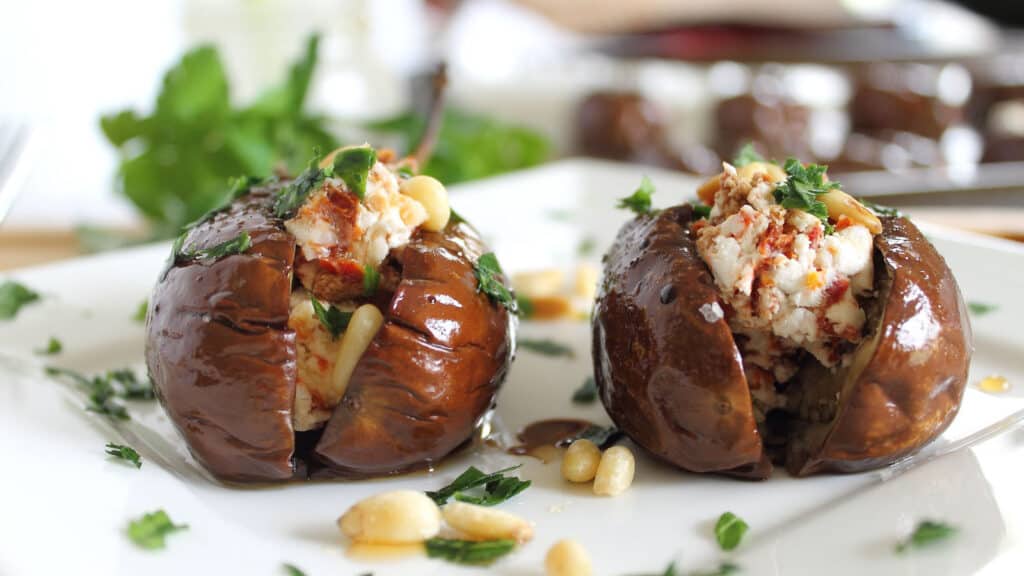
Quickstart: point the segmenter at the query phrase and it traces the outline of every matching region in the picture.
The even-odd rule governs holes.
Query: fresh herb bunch
[[[775,201],[785,208],[802,210],[818,218],[829,229],[827,206],[817,197],[840,187],[838,182],[824,180],[827,166],[812,164],[804,165],[798,160],[794,158],[788,158],[785,163],[784,168],[788,178],[776,186],[773,193]]]
[[[482,116],[448,107],[445,112],[436,143],[429,161],[420,168],[420,173],[432,176],[448,185],[482,178],[543,163],[551,157],[551,145],[545,137],[529,129],[504,123]],[[427,124],[423,115],[407,112],[390,118],[378,120],[367,125],[368,130],[398,138],[398,148],[408,151],[413,149],[422,136]]]
[[[104,135],[120,152],[121,160],[116,186],[151,223],[154,237],[172,237],[182,226],[194,221],[224,201],[228,179],[244,173],[261,178],[270,176],[276,166],[282,166],[292,173],[300,172],[313,148],[334,149],[338,143],[327,130],[325,117],[309,114],[303,109],[317,60],[319,36],[309,37],[302,57],[292,65],[285,81],[244,107],[232,106],[228,81],[218,50],[211,46],[201,46],[185,54],[179,63],[167,71],[153,112],[148,116],[129,109],[102,117],[100,123]]]

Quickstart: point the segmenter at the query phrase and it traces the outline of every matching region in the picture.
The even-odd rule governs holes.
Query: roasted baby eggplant
[[[958,412],[971,356],[971,329],[957,282],[941,256],[908,218],[873,212],[829,182],[822,167],[790,161],[784,167],[756,161],[735,169],[731,164],[697,191],[703,203],[641,213],[622,228],[605,259],[604,275],[592,317],[594,374],[604,406],[617,426],[654,456],[685,470],[765,479],[774,465],[784,465],[797,477],[823,472],[857,472],[885,466],[920,449],[944,431]]]
[[[311,475],[381,476],[431,465],[468,440],[491,407],[511,360],[515,318],[502,274],[473,227],[449,211],[445,189],[431,178],[407,175],[386,153],[360,147],[344,149],[292,180],[240,187],[234,198],[188,230],[176,243],[170,263],[154,289],[147,320],[146,358],[157,396],[198,461],[219,479],[234,482],[273,482]]]

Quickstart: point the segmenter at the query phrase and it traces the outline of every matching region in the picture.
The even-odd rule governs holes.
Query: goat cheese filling
[[[785,407],[784,385],[796,374],[800,359],[809,354],[827,368],[847,362],[849,352],[862,339],[866,313],[857,299],[869,296],[874,286],[873,237],[868,228],[843,217],[828,232],[822,220],[806,212],[781,206],[773,199],[774,181],[767,172],[754,170],[738,174],[734,167],[726,163],[709,217],[693,223],[699,255],[708,266],[721,295],[725,316],[740,350],[757,417],[762,421],[769,410]]]

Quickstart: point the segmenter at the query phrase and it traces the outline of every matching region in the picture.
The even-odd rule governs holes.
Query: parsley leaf
[[[347,188],[361,200],[365,197],[366,186],[369,174],[377,160],[376,150],[369,146],[347,148],[338,152],[334,158],[333,167],[333,174],[344,181]]]
[[[863,205],[879,216],[894,217],[898,217],[902,216],[901,211],[897,208],[886,206],[872,202],[863,198],[856,198]]]
[[[459,500],[458,495],[474,488],[483,486],[485,490],[485,498],[493,492],[492,498],[486,505],[493,505],[510,498],[527,488],[532,483],[528,481],[521,481],[516,477],[505,476],[506,472],[518,469],[522,465],[517,465],[486,474],[472,465],[448,485],[436,491],[427,491],[425,494],[441,506],[454,496]],[[504,498],[496,499],[500,494],[507,494]],[[505,486],[499,490],[499,485],[505,482]],[[515,484],[506,481],[514,480]],[[468,495],[463,498],[473,498]],[[472,502],[474,500],[462,500]]]
[[[306,576],[305,572],[293,565],[288,563],[283,563],[282,567],[286,573],[290,576]]]
[[[127,533],[132,542],[141,548],[149,550],[162,549],[166,546],[166,535],[189,528],[187,524],[175,525],[165,511],[161,509],[144,515],[140,518],[130,522]]]
[[[314,312],[321,323],[330,333],[333,339],[337,339],[347,328],[353,314],[350,312],[344,312],[333,305],[329,305],[325,308],[315,297],[311,297],[311,301]]]
[[[22,284],[14,281],[5,281],[0,287],[0,320],[6,320],[13,319],[24,305],[40,300],[40,295]]]
[[[577,255],[581,257],[587,257],[591,255],[595,252],[597,245],[596,239],[590,236],[582,238],[577,247]]]
[[[692,212],[695,219],[705,219],[709,218],[712,208],[713,207],[701,204],[695,204],[692,208]]]
[[[138,306],[135,313],[132,318],[136,322],[141,323],[145,323],[148,307],[148,299],[142,301]]]
[[[975,301],[971,301],[967,303],[970,313],[976,316],[983,316],[998,310],[998,305]]]
[[[736,167],[742,167],[755,162],[765,162],[765,158],[758,153],[754,147],[752,142],[747,142],[737,153],[733,160],[732,164]]]
[[[364,272],[363,281],[364,295],[369,296],[374,294],[379,286],[380,278],[379,270],[368,264],[364,266]]]
[[[517,347],[546,356],[555,357],[564,357],[571,358],[575,357],[574,350],[568,346],[550,339],[537,339],[519,338],[517,341]]]
[[[437,538],[431,538],[425,542],[428,557],[435,558],[440,558],[454,563],[476,565],[486,565],[511,552],[515,547],[515,541],[506,539],[485,541],[474,541]]]
[[[50,337],[46,347],[34,350],[37,355],[55,355],[60,353],[63,349],[61,341],[54,337]]]
[[[106,454],[134,464],[137,469],[142,467],[142,461],[140,455],[130,446],[113,443],[107,443],[105,447],[106,449]]]
[[[130,420],[130,416],[123,404],[119,403],[116,399],[121,398],[135,400],[151,400],[155,398],[151,381],[138,379],[132,371],[126,369],[109,371],[102,375],[87,377],[73,370],[49,366],[44,371],[51,376],[61,376],[69,378],[81,387],[88,397],[89,402],[86,406],[86,410],[98,413],[116,420]]]
[[[500,304],[514,314],[517,310],[517,303],[511,292],[505,285],[500,278],[503,272],[494,253],[490,251],[480,256],[474,267],[474,272],[478,282],[478,291],[487,294],[493,302]]]
[[[251,246],[251,239],[247,231],[243,231],[236,237],[209,248],[197,250],[190,250],[179,252],[179,256],[189,259],[198,259],[202,260],[215,259],[234,254],[241,254],[248,250]]]
[[[730,512],[725,512],[719,517],[714,530],[717,542],[723,550],[732,550],[737,547],[749,527],[742,519]]]
[[[620,199],[617,205],[618,208],[631,210],[636,214],[646,214],[651,212],[652,200],[652,196],[656,191],[654,185],[648,177],[644,176],[641,181],[641,183],[631,196]]]
[[[895,549],[897,553],[902,553],[911,548],[919,548],[931,545],[952,538],[957,532],[957,528],[943,522],[930,520],[925,520],[918,523],[917,527],[907,540],[900,542]]]
[[[516,307],[518,315],[524,319],[528,319],[535,314],[535,307],[531,299],[523,295],[516,295]]]
[[[823,180],[827,167],[822,165],[812,164],[805,166],[796,159],[791,157],[786,160],[784,169],[787,174],[787,179],[776,186],[773,192],[775,201],[786,208],[802,210],[818,218],[827,226],[828,216],[826,205],[816,198],[829,191],[840,187],[838,182]]]
[[[592,376],[586,378],[581,386],[575,390],[572,396],[572,402],[579,404],[589,404],[594,402],[597,398],[598,393],[595,380]]]
[[[510,499],[530,487],[533,481],[523,481],[516,477],[506,476],[484,484],[483,494],[479,495],[468,494],[461,491],[454,494],[455,500],[483,506],[494,506]]]
[[[316,154],[310,161],[306,169],[277,192],[273,209],[275,215],[280,218],[285,219],[291,218],[299,208],[326,177],[326,172],[319,167],[320,155]]]

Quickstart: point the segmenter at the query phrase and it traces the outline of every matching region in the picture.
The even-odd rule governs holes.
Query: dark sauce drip
[[[573,419],[552,419],[538,421],[528,425],[517,434],[518,445],[510,447],[507,452],[516,455],[532,455],[538,448],[547,447],[564,447],[595,425],[589,421]]]

